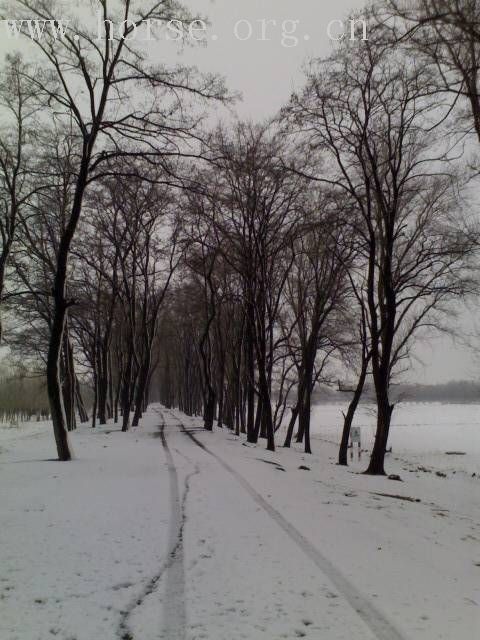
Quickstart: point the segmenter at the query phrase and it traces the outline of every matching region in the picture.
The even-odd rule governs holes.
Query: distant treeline
[[[456,402],[463,403],[480,402],[480,383],[469,381],[452,381],[444,384],[430,385],[419,385],[412,384],[396,385],[392,390],[392,394],[396,401],[415,401]]]
[[[31,377],[19,375],[15,375],[10,377],[4,377],[0,379],[0,423],[12,422],[16,420],[23,421],[29,420],[33,417],[46,418],[49,414],[49,406],[46,385],[46,381],[44,377]]]
[[[0,424],[5,424],[19,422],[24,422],[34,419],[50,419],[50,413],[47,389],[46,376],[36,375],[30,372],[13,367],[10,371],[4,365],[0,370]],[[86,384],[81,384],[80,388],[87,407],[92,405],[92,391]]]
[[[452,381],[447,383],[431,385],[415,384],[397,384],[391,387],[391,395],[394,402],[408,401],[421,402],[480,403],[480,382],[466,381]],[[316,402],[322,402],[348,401],[352,394],[347,391],[340,391],[336,389],[321,387],[315,395]],[[366,385],[363,402],[370,402],[374,401],[374,392],[370,385]]]

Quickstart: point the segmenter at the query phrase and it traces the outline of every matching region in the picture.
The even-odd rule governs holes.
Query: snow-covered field
[[[153,406],[139,427],[124,435],[115,427],[80,429],[71,436],[77,459],[70,463],[53,462],[54,444],[49,425],[34,423],[15,429],[0,429],[0,639],[5,640],[154,640],[272,640],[304,637],[311,640],[474,640],[480,627],[480,477],[472,477],[479,459],[479,407],[444,405],[400,405],[392,430],[393,451],[387,462],[389,472],[401,474],[403,482],[357,474],[368,458],[366,453],[348,469],[334,465],[341,415],[338,406],[326,405],[314,409],[314,456],[282,449],[270,454],[260,446],[244,446],[229,432],[204,433],[200,421]],[[372,417],[364,406],[358,416],[365,448],[371,438]],[[445,456],[446,451],[467,452],[465,456]]]
[[[393,455],[424,466],[444,471],[463,471],[467,473],[480,475],[480,404],[400,403],[394,410],[389,440]],[[339,404],[325,404],[314,407],[312,414],[312,435],[340,443],[343,417],[342,413],[347,407]],[[370,451],[374,441],[376,415],[373,406],[360,404],[353,425],[361,428],[362,447]],[[449,455],[447,453],[462,453],[466,455]]]

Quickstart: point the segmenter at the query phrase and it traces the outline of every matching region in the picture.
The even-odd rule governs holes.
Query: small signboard
[[[351,430],[351,440],[352,444],[358,443],[359,446],[361,442],[361,431],[360,427],[352,427]]]

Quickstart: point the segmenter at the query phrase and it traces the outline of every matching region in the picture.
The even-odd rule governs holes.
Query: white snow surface
[[[14,429],[0,429],[0,639],[5,640],[200,640],[268,640],[304,638],[312,640],[472,640],[478,637],[480,610],[479,406],[467,405],[404,405],[399,406],[390,437],[394,452],[387,457],[388,472],[399,474],[404,482],[359,474],[369,461],[366,452],[348,468],[335,466],[341,422],[340,406],[316,406],[312,423],[314,455],[307,456],[298,447],[267,452],[262,441],[256,446],[245,446],[228,430],[203,431],[201,420],[153,405],[138,427],[125,434],[112,424],[93,430],[84,425],[70,435],[77,459],[66,463],[57,462],[50,424],[33,422]],[[370,446],[374,419],[367,407],[361,407],[356,424],[362,426],[362,446]],[[446,451],[465,452],[465,456],[446,455]]]
[[[472,404],[451,404],[402,402],[394,408],[388,446],[392,446],[393,454],[412,462],[438,470],[480,474],[480,405]],[[323,404],[314,407],[312,413],[312,431],[313,435],[336,443],[340,441],[343,422],[342,411],[346,411],[346,406],[338,404]],[[375,407],[367,404],[360,404],[352,424],[361,428],[362,446],[370,451],[373,445],[376,421]],[[462,453],[466,455],[445,455],[449,454]]]

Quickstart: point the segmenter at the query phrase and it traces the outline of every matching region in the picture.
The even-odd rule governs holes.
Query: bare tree
[[[198,345],[200,358],[202,365],[202,373],[204,428],[209,431],[213,430],[217,397],[214,370],[215,364],[213,344],[213,330],[219,304],[214,274],[218,252],[215,248],[210,249],[208,241],[208,229],[205,229],[205,223],[208,218],[204,206],[209,204],[194,194],[189,203],[191,217],[188,234],[188,254],[185,261],[192,274],[202,300],[203,314],[203,325]]]
[[[294,258],[293,243],[301,212],[301,201],[304,195],[304,180],[288,171],[282,158],[287,150],[281,136],[271,128],[239,123],[231,136],[219,129],[212,139],[211,148],[216,159],[219,198],[212,213],[211,221],[217,245],[225,262],[237,273],[241,281],[241,294],[245,315],[245,366],[247,385],[247,440],[255,443],[260,435],[267,437],[267,449],[274,450],[274,426],[271,401],[272,375],[276,345],[275,328],[285,283]],[[255,414],[255,396],[258,400]]]
[[[480,7],[477,0],[385,0],[386,14],[379,10],[379,17],[384,26],[388,28],[395,41],[403,45],[413,60],[430,68],[435,77],[437,91],[448,96],[453,110],[458,117],[452,126],[463,136],[472,130],[480,143]]]
[[[362,396],[367,376],[371,358],[371,352],[367,322],[368,310],[367,302],[365,292],[359,289],[356,283],[351,279],[352,286],[358,305],[356,309],[359,317],[354,319],[352,323],[357,330],[357,334],[352,340],[353,354],[351,349],[347,351],[348,355],[348,359],[345,363],[352,369],[358,368],[358,375],[356,384],[353,388],[347,389],[342,389],[339,382],[339,391],[346,391],[353,394],[346,412],[344,415],[344,422],[338,457],[338,464],[344,466],[348,466],[347,456],[350,434],[355,414]]]
[[[295,257],[292,269],[287,279],[286,295],[291,311],[292,328],[289,332],[289,342],[298,373],[297,403],[293,409],[284,445],[290,447],[296,416],[299,420],[297,441],[305,440],[305,453],[311,453],[310,432],[311,397],[316,383],[321,376],[329,358],[335,351],[341,340],[340,319],[345,313],[348,288],[347,272],[351,251],[350,243],[344,235],[346,227],[343,221],[343,213],[335,199],[324,193],[311,203],[312,209],[302,218],[302,228],[294,244]],[[320,367],[316,361],[319,351],[321,354]]]
[[[17,221],[16,244],[11,255],[12,268],[9,279],[15,293],[10,304],[17,312],[20,308],[26,326],[14,325],[11,338],[20,353],[35,352],[41,365],[41,375],[45,373],[49,339],[53,318],[51,283],[54,276],[59,236],[64,228],[71,203],[71,188],[75,178],[70,163],[74,147],[72,140],[57,131],[51,129],[36,137],[41,149],[37,153],[35,172],[29,177],[31,196],[18,211]],[[68,430],[75,428],[75,402],[81,395],[76,377],[70,333],[68,327],[64,333],[59,361],[60,379],[63,400],[66,410],[66,422]]]
[[[184,66],[171,69],[149,66],[144,52],[129,36],[149,18],[162,22],[175,18],[192,19],[180,4],[169,0],[144,2],[125,1],[122,6],[102,0],[92,3],[92,9],[99,8],[105,28],[105,37],[100,43],[91,30],[94,13],[90,22],[81,20],[78,12],[65,16],[65,4],[51,1],[18,0],[1,4],[8,18],[49,20],[54,25],[60,13],[76,26],[76,33],[68,32],[60,39],[49,33],[33,41],[45,65],[45,72],[27,76],[32,90],[45,98],[45,106],[52,118],[73,126],[79,141],[79,154],[75,158],[76,180],[69,217],[59,240],[53,287],[53,315],[47,367],[47,383],[59,460],[69,460],[71,456],[65,429],[66,420],[59,379],[59,361],[67,312],[74,302],[66,293],[69,254],[81,214],[85,192],[89,184],[101,175],[105,164],[113,157],[129,157],[141,155],[145,158],[156,158],[157,162],[168,156],[178,157],[186,139],[190,138],[199,118],[198,111],[187,115],[184,106],[185,96],[205,98],[224,98],[223,86],[213,76],[203,77]],[[145,90],[150,97],[145,103],[139,89]],[[120,34],[114,24],[123,24]]]
[[[431,121],[438,108],[438,99],[430,97],[431,75],[399,56],[395,47],[372,43],[345,43],[328,60],[314,63],[310,69],[305,90],[293,97],[289,110],[292,121],[306,132],[307,144],[321,151],[331,164],[330,173],[322,164],[313,178],[333,186],[355,202],[358,232],[364,258],[371,360],[377,405],[377,432],[368,470],[370,474],[384,474],[384,459],[393,408],[388,390],[397,364],[407,357],[411,340],[422,327],[434,327],[448,300],[465,292],[468,284],[465,267],[475,243],[475,234],[462,223],[455,188],[455,178],[446,149],[433,138],[430,132]]]
[[[13,293],[5,295],[5,282],[9,263],[19,223],[19,214],[28,204],[39,186],[32,177],[34,161],[32,148],[35,138],[34,117],[38,107],[34,89],[25,77],[26,65],[18,55],[7,57],[5,66],[2,70],[2,79],[0,83],[0,107],[2,116],[5,116],[0,133],[0,235],[1,239],[0,256],[0,315],[5,297],[10,299]],[[1,315],[0,317],[0,343],[3,336]]]

